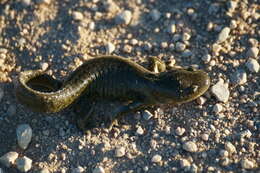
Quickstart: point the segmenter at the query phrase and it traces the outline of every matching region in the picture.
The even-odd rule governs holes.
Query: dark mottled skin
[[[78,126],[84,130],[95,126],[96,123],[91,111],[91,105],[100,100],[122,101],[124,103],[115,110],[107,117],[102,120],[112,122],[117,116],[141,109],[148,106],[162,104],[181,104],[195,99],[204,93],[208,88],[210,84],[210,80],[207,74],[201,70],[187,69],[172,69],[167,71],[159,70],[163,72],[157,73],[148,70],[132,61],[125,58],[114,56],[104,56],[92,59],[87,61],[79,67],[62,83],[41,71],[25,71],[20,73],[16,90],[16,94],[19,101],[23,104],[36,111],[43,112],[58,112],[78,101],[81,106],[85,104],[84,110],[77,117]]]

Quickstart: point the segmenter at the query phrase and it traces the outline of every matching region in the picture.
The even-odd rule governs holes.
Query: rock
[[[252,47],[247,51],[247,55],[248,57],[257,58],[259,51],[260,50],[256,47]]]
[[[103,5],[106,11],[111,13],[115,13],[116,12],[120,9],[115,2],[111,0],[106,0],[108,1],[103,1]]]
[[[191,57],[192,56],[192,52],[189,50],[187,49],[183,51],[182,56],[185,58]]]
[[[225,144],[225,148],[228,152],[232,154],[232,153],[236,153],[236,147],[230,142],[226,142]]]
[[[123,147],[118,147],[120,148],[116,148],[115,152],[115,156],[118,157],[123,157],[125,154],[125,148]]]
[[[175,131],[175,132],[178,136],[182,136],[185,132],[185,128],[177,127]]]
[[[115,19],[116,24],[124,24],[128,25],[131,21],[132,17],[132,12],[128,10],[126,10],[122,12],[117,15]]]
[[[254,162],[251,161],[247,159],[243,159],[242,161],[241,159],[241,164],[242,168],[247,169],[253,169],[255,166]]]
[[[21,1],[24,6],[29,6],[31,4],[31,0],[23,0]]]
[[[183,33],[182,37],[182,41],[186,41],[190,40],[191,36],[190,34],[185,32],[186,33]]]
[[[177,42],[175,48],[177,52],[182,52],[186,49],[186,45],[185,44],[181,42]]]
[[[171,23],[169,26],[167,31],[171,34],[172,34],[176,32],[176,27],[175,23]]]
[[[161,162],[162,158],[162,156],[157,154],[153,156],[151,160],[153,163],[157,163]]]
[[[72,171],[72,173],[83,173],[85,170],[83,167],[79,166],[77,168],[73,168]]]
[[[9,152],[0,157],[0,163],[5,166],[8,167],[9,167],[15,163],[15,161],[18,157],[18,153],[16,152]]]
[[[208,100],[204,97],[200,96],[200,97],[196,99],[196,102],[200,105],[202,105]]]
[[[257,61],[257,60],[251,58],[247,61],[246,65],[248,69],[252,72],[257,73],[259,71],[260,67],[258,62]]]
[[[41,64],[41,68],[43,71],[47,70],[47,69],[49,66],[49,64],[45,62]]]
[[[40,170],[39,173],[49,173],[49,170],[46,168],[44,168]]]
[[[231,82],[235,85],[241,85],[246,83],[247,81],[247,74],[244,70],[240,69],[238,70],[233,74],[232,74],[231,78]]]
[[[137,134],[139,135],[143,135],[144,133],[144,131],[142,127],[140,126],[139,126],[136,131]]]
[[[204,141],[208,141],[209,137],[209,136],[210,135],[205,133],[201,135],[201,137]]]
[[[229,27],[224,27],[219,34],[217,38],[217,42],[216,40],[217,43],[222,43],[223,42],[229,37],[230,29]]]
[[[105,173],[105,171],[103,167],[101,166],[99,166],[95,168],[92,172],[93,173]]]
[[[16,130],[16,133],[19,147],[23,149],[26,149],[28,146],[31,140],[32,136],[32,131],[31,127],[27,124],[22,124],[18,126]]]
[[[222,158],[228,157],[229,154],[227,150],[222,150],[224,149],[220,150],[220,153],[219,153]]]
[[[253,135],[252,134],[250,130],[246,130],[242,132],[241,131],[240,136],[242,138],[249,138]]]
[[[95,21],[94,23],[93,21],[89,23],[89,29],[93,31],[95,28]]]
[[[18,158],[15,163],[18,170],[20,170],[22,172],[26,172],[30,170],[32,166],[32,160],[29,158],[25,156],[21,158]]]
[[[84,18],[83,14],[82,13],[78,11],[74,11],[72,14],[73,19],[77,21],[83,20]]]
[[[215,104],[213,108],[213,112],[218,113],[219,113],[223,110],[223,106],[220,104]]]
[[[183,149],[189,152],[197,152],[198,150],[196,143],[192,142],[193,141],[187,141],[189,142],[185,142],[182,146]]]
[[[210,62],[211,58],[211,55],[209,54],[205,54],[202,58],[202,60],[206,63]]]
[[[181,159],[180,162],[181,168],[190,167],[191,164],[190,163],[187,159]]]
[[[150,15],[153,21],[158,21],[160,19],[161,15],[161,14],[157,9],[153,9],[150,13]]]
[[[219,80],[219,82],[218,82],[213,86],[211,87],[211,91],[214,96],[220,101],[226,103],[228,101],[230,93],[227,85],[225,85],[223,80]]]
[[[106,51],[108,54],[112,54],[110,53],[114,52],[115,48],[115,45],[109,42],[106,46]]]
[[[147,110],[146,110],[142,112],[142,117],[146,120],[148,120],[152,118],[153,116],[154,115]]]

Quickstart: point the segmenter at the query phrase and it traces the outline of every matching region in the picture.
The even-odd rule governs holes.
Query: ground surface
[[[0,157],[11,150],[19,153],[19,157],[26,156],[32,159],[32,167],[29,172],[43,171],[56,172],[92,172],[102,168],[107,172],[250,172],[259,172],[260,160],[260,116],[259,111],[260,99],[260,85],[259,72],[253,70],[260,61],[258,50],[260,34],[259,0],[241,0],[237,1],[221,0],[212,1],[208,0],[166,0],[162,1],[156,0],[116,0],[112,1],[100,0],[0,0],[0,7],[0,119]],[[88,58],[99,54],[108,54],[119,55],[145,65],[150,56],[156,56],[166,61],[170,61],[180,66],[187,66],[194,65],[208,72],[211,78],[212,86],[222,79],[227,83],[230,95],[225,103],[208,92],[199,100],[176,107],[170,106],[161,107],[150,110],[152,117],[147,120],[144,111],[124,117],[112,131],[102,130],[93,131],[85,135],[76,128],[73,111],[69,109],[53,115],[35,113],[20,105],[15,98],[14,91],[14,82],[19,71],[42,68],[58,78],[65,76]],[[17,144],[16,131],[17,125],[28,123],[33,128],[33,136],[30,144],[26,150],[19,149]],[[0,165],[4,172],[12,173],[19,172],[15,165],[10,168]],[[185,144],[189,140],[193,144],[190,151],[185,151]],[[256,60],[254,67],[246,65],[250,58]],[[125,15],[120,14],[126,10],[130,10]]]

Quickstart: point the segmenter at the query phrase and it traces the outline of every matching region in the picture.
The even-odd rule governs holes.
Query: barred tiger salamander
[[[23,104],[35,111],[49,113],[58,112],[73,104],[81,100],[82,111],[77,116],[77,121],[78,127],[84,130],[94,127],[97,123],[95,118],[91,111],[91,105],[100,100],[106,100],[110,101],[119,100],[125,102],[115,110],[108,116],[100,120],[113,122],[119,115],[123,115],[131,112],[136,111],[148,106],[162,104],[179,104],[191,101],[202,95],[208,89],[210,84],[210,80],[207,74],[203,71],[190,68],[184,69],[171,68],[170,70],[166,70],[165,65],[159,60],[154,57],[154,62],[160,65],[159,73],[149,70],[128,59],[116,56],[101,56],[87,61],[70,74],[67,79],[62,82],[53,78],[40,70],[30,70],[21,72],[18,78],[18,84],[16,88],[16,95],[19,101]]]

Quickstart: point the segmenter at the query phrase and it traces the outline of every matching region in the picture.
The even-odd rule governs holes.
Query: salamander
[[[85,62],[69,75],[63,82],[56,79],[41,70],[32,70],[24,71],[19,74],[18,81],[16,88],[16,96],[19,102],[35,111],[49,113],[59,112],[69,106],[75,104],[80,103],[82,111],[77,116],[77,124],[80,129],[85,130],[93,127],[97,124],[96,119],[91,111],[91,105],[102,100],[113,101],[119,101],[124,103],[116,109],[113,109],[108,117],[100,118],[103,121],[108,121],[112,123],[118,116],[142,109],[149,106],[163,104],[170,104],[174,105],[188,102],[197,98],[208,90],[210,83],[210,79],[206,72],[192,68],[171,68],[166,70],[164,63],[155,58],[155,62],[161,67],[158,73],[147,69],[140,65],[126,58],[115,56],[102,56],[90,59]]]

